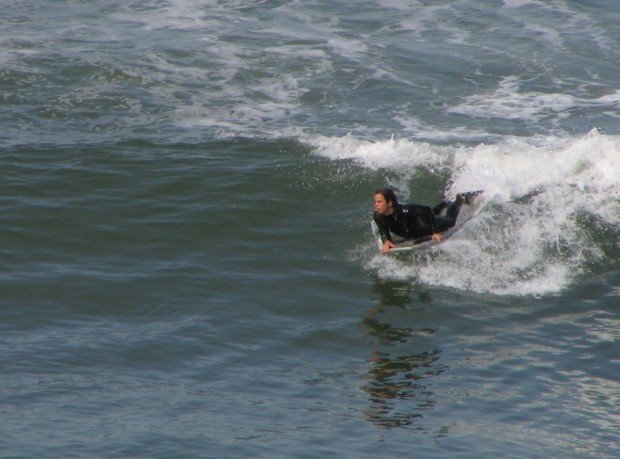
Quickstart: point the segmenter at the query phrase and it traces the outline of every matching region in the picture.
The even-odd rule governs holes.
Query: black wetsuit
[[[426,206],[413,204],[403,205],[399,204],[395,206],[395,212],[388,216],[379,215],[376,211],[373,216],[374,220],[377,225],[382,241],[388,240],[392,241],[391,232],[406,239],[416,239],[433,235],[431,234],[442,232],[454,226],[461,208],[462,202],[458,199],[452,203],[443,202],[433,208]],[[440,215],[443,209],[449,205],[446,215]]]

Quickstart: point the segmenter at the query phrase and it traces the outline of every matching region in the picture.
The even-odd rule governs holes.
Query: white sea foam
[[[528,5],[539,5],[541,4],[537,1],[533,0],[503,0],[503,5],[508,8],[517,8]]]
[[[133,8],[128,8],[126,13],[118,13],[115,15],[118,20],[140,23],[146,30],[175,29],[188,30],[205,28],[209,23],[211,14],[219,10],[218,5],[216,0],[167,0],[164,5],[147,4],[143,10],[137,11]]]
[[[404,139],[393,139],[383,142],[375,142],[358,139],[350,135],[342,137],[335,137],[317,136],[301,138],[315,148],[316,153],[334,160],[350,159],[370,169],[385,169],[395,171],[411,171],[417,168],[424,168],[430,170],[436,170],[445,169],[453,159],[454,150],[450,147],[443,148],[424,143],[416,142]]]
[[[362,42],[336,36],[331,38],[330,26],[316,26],[305,22],[308,18],[285,6],[281,6],[279,15],[266,14],[264,20],[243,12],[259,5],[242,1],[222,3],[210,1],[175,0],[163,2],[162,8],[148,2],[139,14],[131,7],[115,13],[113,17],[126,24],[137,24],[138,33],[160,37],[186,30],[202,44],[197,51],[196,42],[188,43],[188,50],[201,57],[196,63],[174,58],[149,45],[142,56],[149,64],[149,77],[158,83],[149,90],[160,99],[168,101],[176,125],[185,128],[210,128],[218,137],[239,136],[279,137],[289,132],[287,128],[291,119],[303,110],[301,99],[318,76],[330,71],[332,64],[330,53],[352,57],[366,50]],[[178,94],[185,92],[188,86],[196,89],[197,97],[179,99]],[[298,45],[299,41],[313,43],[309,46]],[[261,37],[254,40],[248,40],[243,37]],[[153,30],[161,32],[152,35]]]
[[[535,295],[554,293],[564,288],[593,264],[601,263],[605,255],[597,240],[606,236],[596,233],[601,224],[614,234],[620,226],[620,138],[602,135],[595,130],[583,138],[509,139],[500,144],[471,147],[448,147],[395,139],[379,142],[362,141],[349,136],[338,138],[317,137],[309,140],[318,154],[337,161],[347,158],[371,170],[387,170],[402,174],[402,184],[421,170],[449,172],[452,184],[450,192],[475,189],[486,189],[474,208],[475,216],[450,240],[435,249],[403,259],[377,254],[370,258],[367,267],[385,278],[409,279],[424,283],[498,294]],[[594,218],[600,225],[588,224]],[[408,190],[399,190],[406,196]]]
[[[384,0],[378,4],[369,2],[368,9],[381,9],[382,26],[374,30],[371,25],[358,34],[344,20],[348,6],[330,5],[335,11],[329,17],[310,4],[269,4],[265,2],[194,0],[141,1],[140,8],[119,6],[111,14],[122,31],[128,31],[134,43],[140,43],[145,78],[150,80],[148,91],[171,107],[172,122],[183,128],[202,128],[225,135],[280,137],[290,132],[289,125],[321,131],[322,112],[329,113],[335,126],[362,136],[397,122],[404,128],[400,133],[434,141],[485,141],[498,138],[493,118],[539,122],[539,132],[552,132],[564,122],[569,125],[571,112],[574,108],[592,107],[613,118],[619,102],[606,94],[598,100],[587,98],[571,85],[548,93],[532,91],[518,77],[507,77],[490,91],[480,75],[472,76],[467,65],[462,70],[470,82],[482,89],[478,93],[459,100],[462,81],[438,78],[430,84],[417,62],[430,52],[439,52],[436,59],[450,61],[463,44],[503,54],[509,52],[501,39],[497,46],[478,34],[478,29],[459,19],[476,12],[507,17],[509,32],[534,31],[539,41],[560,44],[568,35],[562,19],[594,31],[597,23],[559,0],[549,7],[540,1],[505,1],[503,11],[465,2],[444,2],[428,5],[418,1]],[[426,91],[436,92],[444,97],[444,106],[420,104],[420,109],[384,102],[419,97]],[[180,56],[169,53],[166,44],[167,37],[182,43]],[[525,13],[530,5],[546,13],[541,19]],[[398,51],[403,40],[415,41],[415,47]],[[462,116],[486,119],[474,127]],[[436,51],[434,39],[450,45]],[[412,65],[417,69],[414,76],[407,69]],[[178,97],[190,91],[193,97]],[[372,110],[373,116],[359,116]],[[598,33],[605,37],[604,27]]]
[[[471,142],[476,141],[478,142],[492,138],[493,134],[481,129],[473,129],[470,127],[458,126],[454,126],[448,129],[443,129],[434,126],[414,115],[403,113],[394,116],[393,120],[399,123],[402,127],[402,131],[417,139],[439,142],[451,141],[462,142]]]
[[[598,20],[590,16],[581,8],[577,9],[570,5],[564,0],[543,1],[539,0],[503,0],[503,8],[507,10],[509,18],[513,21],[521,21],[526,32],[534,32],[534,36],[541,36],[550,44],[558,48],[564,48],[565,42],[563,36],[570,40],[575,37],[575,31],[579,31],[582,42],[585,36],[594,43],[598,49],[617,58],[617,46],[615,42],[607,37]],[[541,13],[535,16],[530,13],[537,8]],[[551,23],[547,22],[549,18],[559,18]],[[526,16],[519,16],[519,11],[525,12]]]
[[[490,118],[494,117],[508,119],[519,119],[531,122],[536,122],[546,117],[553,116],[557,119],[568,116],[569,110],[580,107],[594,107],[616,109],[620,108],[620,97],[618,92],[598,98],[590,99],[563,93],[544,93],[532,91],[528,92],[521,89],[522,83],[517,77],[512,76],[503,79],[493,93],[472,95],[464,99],[462,103],[448,109],[447,112],[477,117]]]

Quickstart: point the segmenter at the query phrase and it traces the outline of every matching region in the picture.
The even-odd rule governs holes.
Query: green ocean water
[[[213,1],[56,3],[9,2],[3,6],[0,59],[0,133],[1,343],[0,450],[3,457],[612,457],[618,456],[619,162],[617,48],[619,11],[615,2],[504,2],[219,2]],[[394,256],[379,255],[370,227],[372,191],[388,184],[406,201],[434,204],[444,192],[486,188],[471,220],[448,242],[426,252]]]

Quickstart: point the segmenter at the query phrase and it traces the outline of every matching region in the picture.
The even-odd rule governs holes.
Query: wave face
[[[391,185],[401,192],[406,201],[421,193],[416,183],[426,183],[434,176],[449,184],[444,193],[451,195],[460,191],[484,189],[485,193],[476,201],[474,215],[455,236],[433,250],[402,259],[375,255],[366,260],[366,267],[383,278],[412,279],[422,283],[504,295],[538,295],[558,292],[579,278],[603,270],[616,259],[618,230],[620,223],[620,141],[617,137],[601,135],[594,129],[586,137],[569,139],[554,138],[527,140],[515,138],[491,145],[483,144],[469,147],[439,146],[406,140],[378,142],[361,141],[352,137],[333,138],[321,137],[308,140],[318,154],[335,161],[351,160],[372,173],[383,171],[390,176]]]

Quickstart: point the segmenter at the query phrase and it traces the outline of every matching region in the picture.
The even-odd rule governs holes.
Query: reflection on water
[[[380,306],[370,311],[363,321],[368,333],[377,339],[370,361],[368,382],[361,388],[369,394],[370,406],[367,412],[367,417],[371,422],[386,428],[412,426],[436,405],[433,392],[429,389],[431,378],[438,376],[448,369],[446,365],[442,365],[440,361],[441,350],[434,348],[429,338],[437,332],[430,328],[421,328],[417,329],[393,326],[390,322],[379,320],[386,307],[404,307],[415,301],[412,297],[410,287],[396,283],[375,284],[375,291],[381,294]],[[420,293],[416,301],[426,302],[431,301],[427,293]]]
[[[407,307],[411,305],[413,293],[415,293],[419,303],[429,303],[432,301],[430,294],[427,290],[416,289],[410,284],[406,282],[402,282],[382,280],[378,280],[373,284],[372,293],[379,295],[379,299],[380,305],[378,309],[385,306],[400,307]]]

